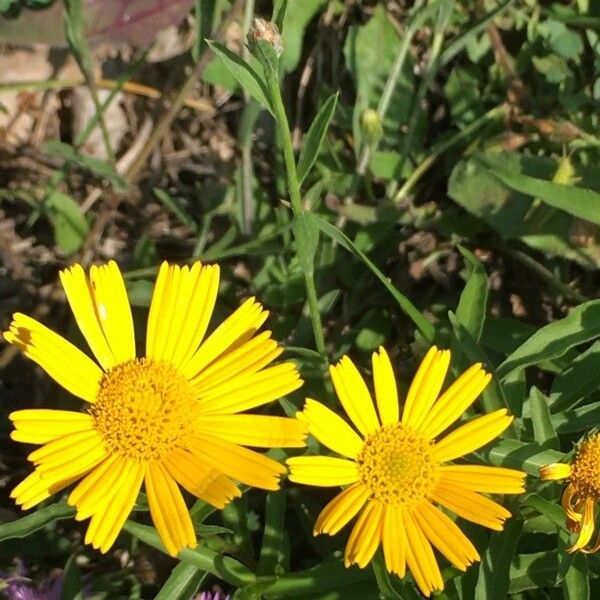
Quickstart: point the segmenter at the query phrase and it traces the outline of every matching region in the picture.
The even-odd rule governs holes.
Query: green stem
[[[289,124],[282,99],[278,76],[275,70],[265,69],[266,78],[274,115],[280,131],[288,184],[288,190],[293,214],[297,219],[304,211],[301,201],[301,196]],[[316,348],[326,361],[325,343],[314,277],[314,270],[304,271],[304,275],[307,299]],[[297,244],[298,253],[305,254],[305,247],[301,244]]]

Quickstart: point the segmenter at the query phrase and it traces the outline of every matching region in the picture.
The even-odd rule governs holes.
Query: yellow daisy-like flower
[[[567,525],[570,531],[578,534],[577,541],[566,551],[570,553],[578,551],[586,553],[594,553],[600,549],[600,534],[592,547],[587,547],[594,532],[597,505],[600,501],[600,434],[593,433],[582,441],[578,446],[571,464],[557,463],[548,465],[540,469],[540,477],[543,481],[570,479],[562,497],[562,506],[567,516]]]
[[[123,278],[115,261],[91,268],[88,277],[79,264],[60,272],[60,278],[76,321],[98,363],[62,337],[25,314],[16,313],[4,340],[17,346],[68,391],[88,403],[84,412],[42,409],[20,410],[9,415],[15,426],[11,439],[41,446],[28,456],[36,469],[12,491],[11,496],[26,510],[78,480],[67,501],[77,509],[76,520],[91,518],[84,541],[105,552],[111,547],[132,509],[143,482],[152,518],[167,551],[174,556],[181,548],[196,546],[196,534],[179,486],[219,509],[241,494],[235,482],[275,491],[285,466],[246,447],[303,447],[307,425],[290,418],[238,413],[262,406],[302,386],[296,367],[290,362],[269,366],[283,351],[266,331],[256,335],[268,314],[253,298],[246,301],[206,338],[206,333],[215,304],[219,281],[219,266],[161,266],[153,294],[147,326],[145,357],[137,359],[132,316]]]
[[[458,419],[484,389],[491,377],[478,363],[470,367],[440,396],[450,361],[450,352],[432,347],[424,358],[408,391],[401,416],[394,373],[388,356],[382,347],[372,357],[375,403],[361,375],[347,355],[330,370],[336,393],[345,411],[358,432],[339,416],[321,403],[309,398],[299,418],[308,423],[310,433],[325,446],[344,457],[304,456],[289,459],[290,479],[295,482],[315,486],[348,486],[320,512],[313,533],[335,534],[360,512],[345,548],[345,564],[366,567],[381,543],[387,569],[403,578],[408,567],[424,595],[443,589],[443,581],[432,547],[437,548],[457,569],[464,570],[479,557],[476,549],[455,523],[437,505],[443,506],[461,517],[494,530],[501,530],[505,519],[511,515],[507,510],[480,493],[518,494],[524,491],[524,472],[488,466],[446,463],[482,447],[506,429],[513,419],[504,409],[473,419],[458,427],[441,439],[435,439]]]

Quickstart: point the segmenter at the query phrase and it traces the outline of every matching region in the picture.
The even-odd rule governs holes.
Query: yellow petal
[[[11,432],[11,438],[16,441],[33,444],[44,444],[69,434],[93,429],[93,423],[90,414],[70,411],[47,409],[26,409],[12,412],[9,416],[15,427],[15,431]]]
[[[441,465],[440,470],[440,480],[454,485],[458,485],[470,490],[479,492],[505,494],[518,494],[526,491],[524,486],[526,475],[523,471],[498,467],[478,465]]]
[[[239,307],[236,311],[214,330],[187,361],[180,367],[183,374],[190,380],[196,376],[205,368],[227,352],[234,350],[250,339],[267,318],[268,314],[254,298],[250,298]]]
[[[351,421],[364,436],[375,433],[380,427],[371,396],[362,377],[349,357],[344,356],[337,365],[330,367],[330,373],[338,398]]]
[[[175,449],[163,463],[169,473],[178,483],[192,494],[204,501],[219,509],[223,508],[233,499],[241,496],[241,492],[234,483],[218,469],[207,464],[198,457],[182,449]]]
[[[406,528],[407,540],[407,560],[408,566],[412,573],[416,583],[424,595],[428,596],[434,591],[440,591],[444,588],[444,583],[437,563],[430,544],[420,527],[415,520],[414,515],[415,511],[410,511],[406,510],[404,513],[404,520]]]
[[[369,501],[359,517],[353,528],[346,546],[344,562],[346,567],[356,563],[360,568],[364,568],[370,561],[378,548],[381,540],[382,520],[384,512],[383,507],[378,501]]]
[[[90,287],[94,302],[97,317],[107,342],[110,347],[117,364],[134,359],[136,355],[133,320],[124,281],[116,262],[111,260],[106,265],[90,267]]]
[[[441,390],[446,376],[450,360],[450,352],[446,350],[438,350],[434,345],[428,352],[422,362],[409,388],[402,417],[402,423],[417,429],[421,428]]]
[[[269,490],[279,490],[279,477],[286,470],[281,464],[266,456],[240,446],[212,436],[197,434],[194,439],[194,443],[189,446],[188,450],[214,468],[218,469],[230,477],[248,485]]]
[[[288,459],[287,464],[290,469],[289,479],[294,482],[309,485],[328,487],[333,486],[348,485],[359,481],[359,474],[357,464],[353,461],[334,457],[324,456],[302,456]]]
[[[10,497],[15,499],[15,501],[23,510],[27,510],[35,506],[52,495],[60,491],[72,483],[77,478],[63,478],[55,480],[42,479],[38,470],[35,470],[16,486],[11,492]]]
[[[418,509],[413,511],[413,516],[428,540],[459,570],[465,571],[467,567],[480,558],[474,546],[454,522],[438,509],[434,507],[428,502],[423,502]]]
[[[558,463],[554,463],[540,468],[540,477],[543,481],[554,480],[559,480],[568,478],[571,474],[571,466],[568,464]]]
[[[461,517],[494,530],[502,530],[504,522],[510,516],[510,512],[500,505],[486,497],[483,496],[478,493],[453,485],[440,482],[437,487],[431,494],[431,499],[447,508]]]
[[[331,500],[323,509],[320,513],[314,525],[313,535],[323,534],[334,535],[340,531],[361,509],[368,499],[370,492],[362,483],[356,483],[345,489]]]
[[[41,366],[57,383],[76,396],[89,402],[95,402],[101,378],[103,374],[100,368],[88,357],[75,346],[59,335],[35,320],[21,313],[15,313],[9,331],[4,333],[4,340],[20,348],[24,354]]]
[[[200,396],[204,396],[225,383],[232,385],[235,379],[242,381],[267,366],[281,354],[283,350],[274,340],[270,339],[271,331],[265,331],[236,348],[224,354],[193,378],[192,383]]]
[[[157,360],[167,360],[177,368],[181,367],[197,349],[205,335],[214,307],[218,291],[219,277],[219,266],[202,266],[200,262],[195,263],[190,267],[169,266],[165,261],[160,268],[152,299],[149,316],[146,344],[146,355]]]
[[[477,398],[486,387],[491,379],[491,375],[483,370],[481,363],[475,363],[455,381],[447,389],[434,404],[423,424],[422,431],[429,439],[433,439],[456,421]]]
[[[60,272],[61,282],[77,324],[94,355],[105,371],[116,365],[117,361],[106,338],[100,323],[94,296],[88,279],[81,265],[77,264]]]
[[[282,363],[243,377],[237,377],[214,388],[205,395],[199,394],[199,410],[203,415],[226,414],[237,413],[261,406],[280,398],[299,388],[303,383],[294,364],[290,363]]]
[[[196,547],[196,537],[190,515],[177,485],[174,480],[166,471],[164,467],[157,461],[151,461],[146,472],[145,483],[151,515],[156,528],[167,551],[171,556],[175,556],[177,552],[185,547]]]
[[[306,423],[295,419],[273,416],[244,414],[242,415],[230,415],[200,416],[195,423],[195,429],[203,434],[215,436],[223,440],[242,445],[267,448],[302,447],[306,445],[305,439],[308,431]]]
[[[484,416],[473,419],[450,433],[435,445],[431,459],[439,463],[449,461],[474,451],[488,443],[502,433],[512,422],[513,417],[507,415],[506,409],[500,409]]]
[[[403,578],[406,572],[406,563],[407,541],[402,507],[397,505],[386,505],[382,528],[382,543],[386,567],[389,572],[394,573]]]
[[[297,414],[297,417],[306,421],[309,426],[309,432],[320,442],[333,451],[349,458],[355,458],[361,450],[363,445],[363,441],[360,437],[342,418],[320,402],[307,398],[303,411]]]
[[[570,547],[565,550],[569,553],[579,550],[583,550],[590,541],[594,531],[595,523],[595,500],[591,497],[586,498],[583,510],[583,517],[581,523],[581,528],[576,542]]]
[[[139,493],[146,469],[145,463],[136,461],[127,461],[127,467],[122,473],[115,487],[112,497],[105,498],[103,505],[92,517],[85,536],[85,543],[90,543],[94,548],[99,549],[102,553],[106,553],[114,543],[126,520],[130,514]]]
[[[396,381],[390,360],[387,353],[383,347],[379,347],[379,353],[373,353],[372,358],[373,376],[375,391],[375,396],[382,426],[392,425],[398,422],[399,418],[399,402]]]

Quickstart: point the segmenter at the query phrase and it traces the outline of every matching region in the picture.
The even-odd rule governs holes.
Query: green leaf
[[[178,202],[167,193],[155,187],[153,190],[156,197],[181,223],[191,229],[191,231],[197,234],[199,233],[199,229],[198,225],[195,221],[178,203]]]
[[[530,394],[531,419],[533,427],[535,441],[542,446],[552,449],[559,450],[559,441],[552,422],[547,397],[535,387],[532,387]]]
[[[490,173],[508,187],[516,191],[532,197],[541,199],[544,203],[578,217],[600,225],[600,194],[589,189],[573,186],[533,177],[512,171],[508,171],[499,167],[499,161],[491,161],[487,158],[480,158],[489,169]]]
[[[297,166],[298,182],[300,186],[316,160],[328,128],[336,109],[338,97],[337,91],[325,101],[311,125],[304,139]]]
[[[205,572],[196,565],[180,562],[172,571],[170,575],[153,600],[189,600],[196,591],[205,575]]]
[[[61,192],[55,190],[44,200],[44,207],[53,226],[55,242],[67,255],[73,254],[80,249],[89,231],[89,226],[85,217],[81,212],[78,205],[72,198]]]
[[[565,513],[561,506],[555,502],[550,501],[537,494],[529,494],[523,499],[523,504],[533,508],[552,522],[559,530],[562,529],[566,531],[566,518]]]
[[[84,596],[82,588],[82,573],[76,561],[76,555],[71,555],[67,561],[63,571],[63,583],[60,596],[60,600],[81,600]]]
[[[516,555],[511,566],[510,573],[510,581],[509,592],[512,594],[517,594],[526,590],[539,590],[549,587],[554,587],[557,564],[557,553],[554,549],[553,551],[539,552],[528,554],[522,554]]]
[[[580,305],[573,309],[567,317],[549,324],[539,330],[535,333],[509,356],[505,360],[497,369],[497,374],[501,379],[516,369],[523,369],[528,366],[540,363],[542,361],[562,356],[571,348],[592,340],[600,336],[600,300],[594,300]]]
[[[469,268],[470,272],[467,282],[461,294],[458,306],[456,312],[456,317],[458,321],[469,333],[476,342],[479,342],[485,321],[487,304],[488,286],[487,276],[484,267],[474,254],[467,249],[459,245],[457,246]]]
[[[202,570],[211,573],[237,588],[256,581],[255,575],[237,560],[220,554],[205,547],[199,547],[193,550],[187,548],[179,552],[178,557],[182,562],[193,565]],[[124,529],[145,543],[161,551],[166,552],[158,534],[153,527],[129,520],[124,524]]]
[[[557,433],[561,435],[579,433],[588,430],[592,424],[600,423],[600,402],[595,402],[573,410],[567,410],[552,415],[552,423]],[[598,362],[596,365],[596,371]]]
[[[552,384],[549,401],[553,412],[562,411],[571,407],[595,391],[600,387],[600,370],[598,366],[600,362],[600,341],[597,341],[580,355],[563,371],[556,376]]]
[[[574,557],[573,561],[566,573],[562,585],[563,596],[564,600],[588,600],[590,597],[590,584],[588,576],[588,564],[586,554],[577,553]]]
[[[379,590],[384,598],[391,600],[418,600],[422,596],[404,579],[400,579],[396,574],[390,573],[386,567],[382,554],[378,552],[373,559],[372,564],[373,569]]]
[[[318,245],[319,237],[319,229],[309,212],[301,212],[294,220],[292,227],[297,248],[297,255],[302,269],[305,274],[312,274],[314,269],[313,264]]]
[[[435,329],[431,323],[427,320],[406,296],[402,294],[363,252],[359,250],[351,240],[346,235],[333,225],[311,214],[307,213],[320,229],[324,233],[329,237],[337,242],[344,248],[352,253],[365,263],[365,264],[381,282],[398,303],[400,307],[414,323],[421,333],[429,342],[433,342],[435,335]]]
[[[258,565],[256,571],[260,575],[271,575],[276,574],[277,565],[282,562],[283,546],[283,540],[285,532],[285,522],[286,492],[282,490],[275,492],[271,492],[266,495],[265,523],[264,527],[262,543]]]
[[[544,466],[557,462],[561,462],[564,458],[564,454],[560,452],[546,448],[534,443],[527,443],[515,440],[503,439],[476,453],[483,460],[493,465],[523,470],[531,475],[539,476],[539,469]]]
[[[271,105],[265,81],[259,75],[253,67],[223,45],[212,41],[207,41],[210,47],[219,58],[242,87],[263,106],[272,112]]]
[[[17,538],[24,538],[56,521],[71,518],[75,515],[75,509],[64,502],[59,502],[42,508],[38,508],[35,512],[31,514],[11,522],[0,524],[0,542],[10,539]]]
[[[119,173],[114,169],[110,162],[82,154],[70,145],[56,140],[50,140],[44,144],[43,148],[44,152],[61,158],[66,161],[77,165],[107,180],[118,190],[125,190],[127,187],[127,183]]]
[[[506,600],[509,591],[511,561],[515,551],[523,523],[520,519],[513,518],[507,522],[504,531],[494,533],[487,548],[482,557],[477,584],[475,590],[474,600]]]

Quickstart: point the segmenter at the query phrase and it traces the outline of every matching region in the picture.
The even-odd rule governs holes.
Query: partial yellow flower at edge
[[[424,358],[409,389],[401,413],[394,374],[388,355],[383,348],[373,354],[374,402],[365,382],[351,360],[346,355],[330,371],[336,393],[354,428],[338,415],[318,401],[309,398],[298,418],[308,424],[309,432],[324,445],[341,456],[302,456],[288,459],[290,481],[313,486],[348,486],[322,510],[315,524],[314,533],[336,534],[358,514],[345,550],[345,564],[366,567],[381,544],[387,569],[401,577],[409,570],[422,593],[427,596],[443,589],[444,584],[433,548],[445,556],[451,564],[463,571],[479,557],[475,547],[454,522],[437,505],[443,506],[461,517],[494,530],[501,530],[510,513],[482,493],[518,494],[524,491],[525,472],[499,467],[448,463],[485,445],[506,429],[513,419],[503,409],[471,420],[439,439],[435,439],[456,421],[483,391],[491,377],[479,364],[473,365],[440,395],[450,361],[450,352],[432,347]]]
[[[209,335],[205,336],[216,300],[219,281],[219,266],[204,266],[197,262],[190,268],[161,264],[150,307],[144,357],[136,357],[133,321],[123,278],[114,260],[105,265],[92,267],[87,275],[79,264],[61,272],[61,281],[75,318],[97,362],[36,320],[17,312],[3,338],[19,348],[68,391],[88,403],[85,412],[44,409],[15,410],[10,416],[15,428],[10,437],[16,441],[41,446],[28,456],[36,469],[10,493],[25,510],[77,481],[67,500],[77,509],[76,520],[91,519],[84,540],[105,553],[114,543],[144,483],[152,519],[167,551],[174,556],[182,548],[197,545],[193,525],[179,487],[220,509],[241,494],[235,482],[275,491],[285,466],[247,447],[304,447],[307,426],[296,419],[240,413],[269,403],[299,388],[303,384],[293,363],[271,364],[283,351],[267,331],[257,334],[268,313],[251,297]]]
[[[600,548],[600,532],[595,542],[590,548],[589,544],[594,532],[597,506],[600,499],[600,433],[592,433],[578,444],[574,457],[570,464],[556,463],[540,468],[540,476],[543,481],[569,479],[568,483],[563,494],[561,503],[567,517],[567,525],[570,531],[579,535],[573,545],[566,550],[570,553],[580,551],[587,554],[597,552]]]

